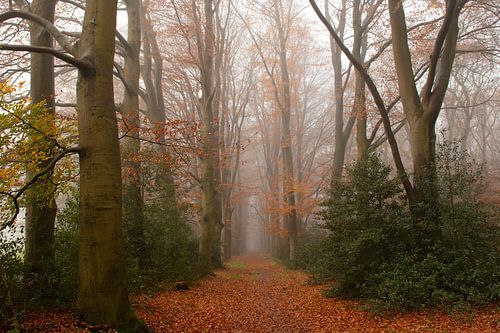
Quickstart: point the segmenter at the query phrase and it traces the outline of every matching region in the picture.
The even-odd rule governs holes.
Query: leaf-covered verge
[[[474,309],[468,312],[451,314],[435,310],[388,316],[378,316],[360,309],[361,303],[323,296],[324,285],[310,285],[308,275],[297,271],[291,271],[268,259],[255,256],[246,256],[233,259],[227,268],[216,272],[216,277],[205,278],[186,291],[167,291],[154,296],[140,295],[133,298],[134,307],[139,317],[157,332],[349,332],[495,332],[500,329],[500,313],[498,308],[494,306]],[[40,332],[89,332],[84,323],[78,322],[70,313],[64,312],[33,313],[23,324],[24,329]],[[113,331],[102,327],[101,331]]]
[[[26,294],[23,282],[27,267],[23,259],[23,238],[11,239],[0,239],[0,333],[3,327],[16,328],[26,313],[30,311],[56,307],[71,308],[75,300],[78,286],[78,201],[76,195],[68,198],[65,208],[60,212],[57,220],[55,238],[54,263],[47,263],[46,278],[52,285],[43,287],[35,296]],[[158,291],[172,285],[177,281],[193,281],[198,278],[196,240],[188,226],[179,219],[167,219],[159,213],[167,209],[157,202],[156,215],[147,213],[145,229],[146,233],[147,269],[141,271],[136,264],[135,257],[127,252],[127,269],[130,291],[134,293]],[[126,248],[129,241],[127,237]]]

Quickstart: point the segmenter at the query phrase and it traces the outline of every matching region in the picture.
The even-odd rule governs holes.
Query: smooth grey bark
[[[466,1],[460,0],[447,0],[445,17],[434,43],[427,78],[420,93],[417,91],[412,64],[412,59],[408,43],[408,29],[406,23],[404,7],[399,0],[388,0],[392,35],[392,39],[395,67],[398,79],[399,90],[403,107],[410,129],[410,137],[413,165],[415,203],[427,201],[432,206],[435,202],[437,191],[434,186],[428,186],[434,184],[435,172],[434,168],[435,160],[435,150],[436,140],[435,127],[447,89],[455,56],[459,29],[458,18],[461,10]]]
[[[124,57],[123,79],[126,83],[122,105],[123,118],[126,125],[127,136],[122,139],[122,157],[124,170],[123,193],[124,202],[123,206],[125,229],[131,247],[130,254],[138,260],[140,268],[145,269],[145,256],[144,221],[144,206],[142,194],[141,167],[139,156],[141,147],[140,132],[139,94],[141,33],[141,0],[136,0],[125,0],[128,20],[127,45]]]
[[[95,323],[107,323],[116,327],[125,327],[131,331],[149,331],[146,327],[137,320],[129,304],[124,258],[122,226],[122,193],[120,155],[117,121],[115,112],[113,82],[113,69],[117,0],[87,0],[79,51],[79,55],[89,60],[95,67],[93,71],[80,71],[77,90],[79,143],[84,151],[80,157],[80,199],[79,250],[79,288],[78,307],[84,320]]]
[[[47,179],[27,191],[25,257],[30,273],[35,275],[28,277],[30,288],[39,288],[50,281],[44,281],[44,276],[48,271],[53,260],[54,231],[57,208],[55,200],[56,186]],[[30,95],[34,104],[44,101],[47,112],[50,116],[55,116],[54,59],[51,54],[33,53],[31,57],[31,64]],[[54,23],[56,0],[34,0],[31,4],[31,13],[41,17],[51,23]],[[41,26],[35,22],[30,23],[31,46],[53,48],[53,37]],[[39,167],[43,169],[49,161],[40,163]],[[34,177],[30,173],[29,178]],[[40,277],[43,281],[37,281]]]
[[[344,164],[346,152],[346,147],[355,122],[356,116],[352,115],[344,127],[344,90],[342,58],[342,51],[331,36],[330,39],[330,49],[332,66],[333,66],[335,106],[335,116],[334,120],[335,124],[334,135],[334,152],[332,170],[332,185],[336,182],[340,180]],[[338,23],[336,29],[341,40],[344,40],[345,29],[346,25],[347,5],[347,0],[342,0]],[[333,22],[329,10],[329,2],[325,0],[325,16],[328,21]]]
[[[315,0],[308,0],[320,20],[325,26],[336,43],[357,71],[363,78],[372,96],[381,117],[381,123],[383,124],[385,132],[399,177],[405,189],[409,202],[413,204],[414,200],[413,186],[410,181],[400,155],[398,144],[395,138],[388,115],[388,110],[373,80],[364,66],[349,50],[345,45],[329,21],[321,11],[318,6]]]
[[[215,167],[216,140],[214,122],[213,98],[214,96],[214,79],[213,75],[215,38],[214,29],[214,9],[212,0],[203,0],[204,18],[204,28],[202,33],[201,21],[196,17],[195,19],[197,26],[197,43],[199,52],[201,72],[201,82],[202,96],[200,100],[200,107],[202,115],[202,126],[201,130],[202,150],[203,153],[202,158],[203,169],[202,176],[202,217],[200,222],[199,251],[199,260],[203,273],[208,273],[212,268],[212,254],[216,232],[217,215],[216,210]],[[197,10],[196,2],[192,1],[193,14],[196,16]]]
[[[290,126],[291,116],[291,105],[290,78],[287,59],[287,42],[285,29],[282,14],[282,5],[281,0],[273,0],[274,8],[274,18],[276,25],[279,41],[279,60],[281,79],[281,96],[282,100],[280,104],[281,108],[282,133],[281,146],[284,172],[283,179],[283,189],[287,212],[286,217],[286,223],[288,231],[289,245],[289,259],[294,261],[298,248],[299,237],[298,232],[298,224],[294,186],[294,168],[293,161],[292,142]]]

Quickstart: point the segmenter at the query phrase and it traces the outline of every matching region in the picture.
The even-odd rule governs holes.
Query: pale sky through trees
[[[266,331],[323,328],[321,319],[341,331],[327,316],[346,304],[318,300],[316,290],[298,287],[302,273],[279,278],[285,271],[270,264],[269,257],[288,267],[304,270],[313,281],[328,282],[331,295],[364,300],[385,310],[410,311],[446,304],[486,304],[498,298],[494,268],[499,248],[495,237],[500,199],[500,48],[500,6],[493,0],[0,0],[0,278],[0,327],[18,327],[18,313],[30,313],[29,302],[43,309],[49,299],[60,305],[75,301],[81,328],[93,323],[144,333],[179,328],[236,327],[247,332],[255,322],[241,315],[243,323],[231,321],[237,306],[207,321],[205,315],[218,307],[205,302],[215,291],[224,296],[224,278],[230,294],[244,288],[243,305],[250,303],[251,285]],[[200,282],[201,311],[189,319],[151,323],[154,311],[134,309],[136,297],[161,286],[189,293]],[[293,304],[306,319],[303,324],[287,319],[295,309],[283,307],[282,295],[331,311],[324,317],[306,306]],[[161,310],[176,296],[179,304],[192,304],[183,296],[161,292],[145,309],[159,301]],[[234,300],[229,297],[219,304],[225,310]],[[287,285],[301,295],[278,291]],[[407,327],[406,319],[388,327]],[[366,317],[354,315],[361,323]]]

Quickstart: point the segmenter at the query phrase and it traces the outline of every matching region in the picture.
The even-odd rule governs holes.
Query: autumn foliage
[[[323,298],[324,285],[308,285],[308,276],[304,273],[288,270],[268,258],[252,255],[232,259],[227,268],[216,272],[216,277],[206,278],[196,284],[188,291],[166,291],[154,296],[141,295],[133,298],[133,304],[140,318],[158,332],[253,332],[257,333],[286,332],[316,332],[320,333],[349,332],[474,332],[491,333],[500,330],[500,314],[495,307],[487,307],[464,314],[449,314],[437,311],[430,311],[384,317],[374,315],[362,310],[363,303],[336,299]],[[51,312],[33,315],[23,324],[23,328],[40,332],[81,332],[98,331],[78,321],[66,312]],[[101,327],[99,332],[113,332],[112,330]]]

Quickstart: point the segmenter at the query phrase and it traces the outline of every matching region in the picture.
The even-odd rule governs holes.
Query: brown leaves
[[[359,310],[359,303],[350,301],[325,298],[322,294],[323,286],[311,286],[307,284],[308,278],[304,273],[286,270],[278,264],[262,257],[246,256],[232,261],[227,269],[218,271],[216,277],[206,278],[185,292],[169,291],[153,297],[141,295],[134,298],[133,302],[137,315],[157,332],[250,332],[254,333],[273,332],[456,332],[498,332],[500,328],[500,314],[495,307],[480,309],[461,315],[450,315],[435,311],[430,311],[387,317],[381,317]],[[89,332],[89,327],[79,327],[71,315],[64,313],[52,313],[30,318],[24,327],[33,332]]]
[[[279,265],[267,259],[247,256],[234,260],[228,269],[217,272],[217,277],[203,280],[189,291],[183,292],[168,292],[153,298],[138,297],[134,302],[140,306],[136,308],[139,316],[158,332],[496,332],[499,328],[500,315],[493,307],[459,317],[436,312],[417,313],[390,317],[378,317],[358,309],[359,303],[335,299],[328,299],[321,295],[323,286],[308,286],[306,274],[286,270]]]
[[[83,321],[76,320],[72,314],[66,311],[53,310],[46,312],[28,315],[26,320],[21,326],[21,332],[44,332],[57,333],[68,332],[91,333],[89,332],[98,333],[117,333],[117,331],[104,325],[92,325]],[[0,332],[2,332],[2,328],[0,326]]]

